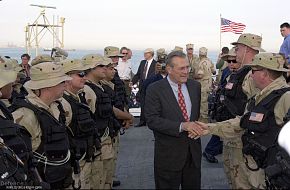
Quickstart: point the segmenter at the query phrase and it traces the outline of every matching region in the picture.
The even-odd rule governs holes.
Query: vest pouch
[[[88,147],[88,143],[87,141],[89,140],[85,139],[75,139],[75,149],[74,147],[75,156],[77,160],[80,160],[85,153],[87,153]]]
[[[112,106],[111,101],[107,94],[103,94],[105,93],[102,94],[96,98],[98,98],[98,103],[99,105],[97,107],[99,114],[100,117],[103,118],[109,118],[112,114]]]
[[[72,168],[70,167],[70,163],[68,162],[63,165],[57,166],[46,165],[44,173],[45,181],[49,183],[54,183],[59,182],[65,180],[70,180],[70,179],[72,175]]]
[[[268,149],[257,142],[251,137],[249,135],[245,134],[243,135],[242,136],[243,147],[242,150],[243,154],[252,156],[256,163],[259,168],[264,168],[265,166],[265,162],[267,154],[267,151]]]
[[[90,119],[92,118],[88,118],[85,120],[78,120],[78,125],[80,132],[87,136],[89,134],[93,135],[91,134],[93,133],[95,126],[96,128],[96,125],[94,121],[95,120]]]
[[[46,128],[47,134],[47,143],[57,142],[62,141],[66,138],[66,131],[65,127],[61,126],[50,126],[47,130]]]
[[[1,137],[5,139],[5,137],[12,137],[17,135],[17,128],[13,126],[15,125],[13,121],[9,120],[1,120],[0,135]]]

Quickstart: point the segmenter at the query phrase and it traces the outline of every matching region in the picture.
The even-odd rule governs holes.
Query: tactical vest
[[[243,92],[242,85],[245,77],[251,69],[250,67],[244,67],[237,71],[238,72],[232,74],[228,82],[225,86],[224,91],[224,104],[233,116],[235,116],[239,115],[239,116],[243,115],[247,101],[247,95]]]
[[[115,107],[121,110],[124,110],[125,106],[128,102],[126,92],[124,83],[120,78],[117,73],[116,73],[113,80],[112,81],[115,85],[114,92],[115,90],[114,105]]]
[[[12,149],[19,158],[24,162],[26,170],[27,170],[28,162],[30,154],[32,150],[31,137],[30,133],[22,126],[18,125],[19,124],[14,123],[13,117],[9,110],[6,107],[3,102],[0,101],[0,110],[4,113],[5,117],[0,116],[0,136],[4,141],[6,146],[7,146]]]
[[[96,104],[96,109],[94,115],[94,119],[99,129],[100,134],[102,135],[105,131],[105,129],[109,126],[110,118],[112,117],[113,113],[113,109],[110,96],[107,94],[100,88],[94,84],[92,83],[87,82],[86,85],[88,85],[95,93],[97,97]]]
[[[215,92],[214,97],[214,101],[213,105],[212,110],[210,113],[211,119],[213,119],[217,121],[218,122],[227,120],[235,117],[229,110],[224,103],[225,98],[224,91],[224,87],[220,86],[218,90]]]
[[[16,154],[10,149],[1,142],[0,145],[0,188],[3,189],[14,189],[13,186],[17,184],[24,185],[26,184],[26,180],[27,176],[25,171],[24,173],[24,165],[22,161],[17,158]]]
[[[42,134],[41,139],[40,145],[34,153],[35,157],[41,155],[46,157],[46,162],[57,163],[61,162],[61,164],[53,165],[44,163],[40,161],[38,165],[38,170],[43,179],[47,182],[51,184],[51,187],[57,187],[52,184],[56,184],[61,181],[70,180],[71,178],[71,169],[69,161],[64,163],[62,161],[68,156],[69,150],[69,142],[66,130],[65,123],[65,117],[63,108],[59,102],[58,108],[60,112],[59,121],[52,116],[47,110],[38,107],[25,100],[18,99],[12,106],[12,110],[16,110],[19,108],[24,107],[29,109],[33,111],[39,122]]]
[[[112,126],[112,131],[111,135],[113,135],[110,137],[116,136],[118,132],[121,128],[122,126],[122,122],[123,122],[122,120],[118,120],[113,113],[111,120],[110,121],[110,125],[112,125],[111,128]],[[116,96],[115,97],[115,93],[114,90],[110,87],[106,85],[103,85],[103,86],[105,93],[107,93],[111,98],[112,102],[112,106],[113,106],[117,107],[115,105],[116,101],[114,101]]]
[[[277,154],[277,138],[281,128],[276,122],[274,113],[274,109],[277,102],[283,94],[290,90],[290,88],[284,88],[272,91],[269,95],[256,105],[255,104],[255,99],[251,97],[247,108],[248,112],[241,118],[240,124],[241,128],[245,128],[245,132],[242,137],[243,147],[243,153],[247,155],[251,155],[257,164],[258,168],[264,168],[274,163],[276,152]]]
[[[289,189],[290,187],[290,157],[288,153],[283,149],[280,147],[278,147],[277,153],[275,156],[275,162],[271,165],[266,167],[265,170],[266,181],[267,189]]]
[[[89,107],[83,103],[78,102],[76,99],[69,95],[63,94],[63,98],[68,101],[72,109],[72,120],[69,127],[71,133],[68,133],[69,135],[71,150],[71,152],[75,155],[77,160],[80,160],[85,153],[87,158],[91,158],[93,154],[94,150],[94,141],[97,135],[97,128],[96,124],[92,118],[92,115]]]

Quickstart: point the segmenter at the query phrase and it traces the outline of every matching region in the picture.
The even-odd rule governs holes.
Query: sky
[[[183,47],[188,43],[193,43],[196,50],[202,46],[206,47],[211,51],[218,51],[220,47],[220,14],[225,18],[235,22],[240,22],[246,25],[245,33],[251,33],[262,35],[263,39],[262,45],[267,51],[278,52],[283,39],[279,31],[279,26],[284,22],[290,22],[289,0],[269,0],[265,1],[259,0],[180,0],[173,1],[155,0],[61,0],[2,0],[0,3],[0,46],[4,46],[9,43],[21,46],[25,46],[25,38],[24,27],[29,23],[33,23],[39,14],[41,9],[37,7],[28,6],[34,4],[50,6],[54,6],[58,9],[46,9],[46,15],[51,22],[54,14],[65,18],[64,39],[65,48],[88,49],[102,49],[103,47],[111,45],[120,47],[126,46],[132,49],[143,50],[150,47],[155,49],[163,47],[168,50],[173,49],[175,45]],[[230,42],[236,41],[239,35],[231,33],[221,33],[222,46],[230,46]],[[46,35],[40,45],[43,47],[52,47],[50,35]]]

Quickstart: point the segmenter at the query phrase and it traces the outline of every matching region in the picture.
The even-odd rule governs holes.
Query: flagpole
[[[221,13],[220,15],[220,31],[219,29],[220,35],[220,49],[218,50],[221,50]]]

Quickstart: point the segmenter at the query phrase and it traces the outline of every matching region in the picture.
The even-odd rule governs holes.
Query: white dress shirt
[[[130,61],[128,59],[125,63],[120,57],[118,64],[116,68],[120,77],[121,80],[131,80],[132,72],[132,66]]]
[[[149,59],[151,60],[147,60],[147,71],[146,69],[145,80],[147,78],[148,72],[150,67],[153,60],[153,58]],[[144,68],[145,68],[145,67],[144,66]]]

